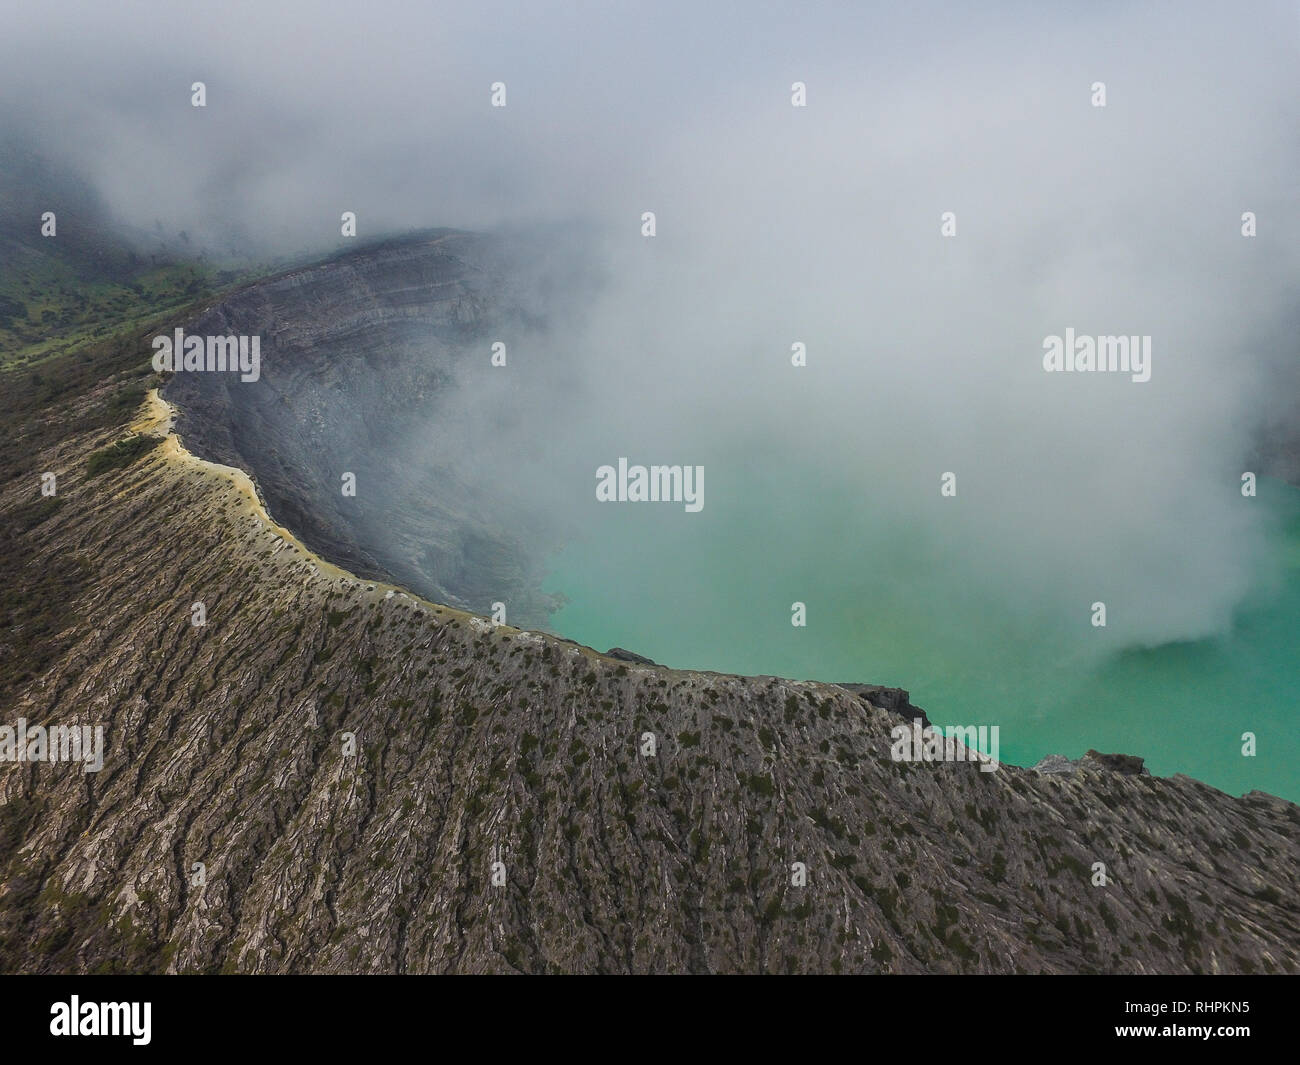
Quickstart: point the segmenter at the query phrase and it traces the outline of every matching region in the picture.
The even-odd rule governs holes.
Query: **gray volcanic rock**
[[[837,686],[853,693],[865,701],[890,711],[903,717],[909,722],[915,719],[920,720],[923,727],[928,728],[932,725],[924,710],[911,704],[909,692],[904,689],[856,683],[842,683]]]
[[[656,665],[655,661],[619,647],[615,647],[606,652],[607,657],[621,661],[630,662],[638,664],[652,666]]]
[[[1098,764],[1112,771],[1128,775],[1149,775],[1149,771],[1144,768],[1144,759],[1137,756],[1122,754],[1106,754],[1090,749],[1084,754],[1084,759]]]
[[[1032,767],[1034,771],[1047,774],[1072,774],[1077,771],[1079,764],[1078,760],[1071,760],[1062,755],[1055,754],[1044,757]]]

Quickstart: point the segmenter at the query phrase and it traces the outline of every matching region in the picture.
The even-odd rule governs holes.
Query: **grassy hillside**
[[[79,280],[73,267],[62,256],[32,254],[21,268],[0,274],[0,367],[30,366],[57,355],[77,352],[122,330],[141,331],[150,320],[170,310],[179,310],[230,285],[257,276],[260,270],[234,267],[218,268],[195,262],[178,262],[129,273],[118,279]]]
[[[185,307],[228,286],[264,274],[268,268],[245,261],[214,261],[192,246],[188,234],[166,234],[160,226],[153,233],[134,232],[116,224],[88,184],[13,138],[0,142],[0,367],[30,366],[57,355],[81,351],[123,329],[144,328],[149,318]],[[42,215],[48,211],[56,216],[55,236],[42,236]]]

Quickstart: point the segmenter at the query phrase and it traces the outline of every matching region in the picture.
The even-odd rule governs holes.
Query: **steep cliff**
[[[194,454],[250,472],[272,511],[312,547],[361,575],[396,579],[433,599],[486,614],[494,601],[509,601],[511,620],[542,625],[553,603],[539,590],[541,561],[546,551],[540,524],[489,475],[469,480],[467,446],[485,447],[486,426],[467,424],[462,407],[489,386],[491,344],[501,337],[513,344],[551,329],[536,292],[564,264],[534,265],[526,241],[505,242],[465,233],[439,231],[362,249],[252,285],[210,306],[185,325],[189,334],[260,337],[260,362],[256,381],[231,373],[179,373],[167,384],[166,395],[181,411],[181,431]],[[355,492],[344,494],[343,475],[354,478]]]

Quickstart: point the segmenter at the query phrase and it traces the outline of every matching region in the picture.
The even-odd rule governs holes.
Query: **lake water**
[[[1027,766],[1054,752],[1077,758],[1089,748],[1140,755],[1155,775],[1188,774],[1234,795],[1257,789],[1300,802],[1300,489],[1261,480],[1257,503],[1275,512],[1280,530],[1275,546],[1283,579],[1256,590],[1238,607],[1231,630],[1215,638],[1098,654],[1081,652],[1089,635],[1089,617],[1027,616],[1015,606],[964,586],[916,529],[865,525],[858,513],[819,513],[817,523],[774,520],[753,492],[728,495],[712,484],[705,512],[683,519],[680,509],[665,505],[607,505],[593,509],[587,535],[555,556],[546,590],[564,594],[569,603],[551,618],[554,631],[601,650],[620,645],[671,667],[904,687],[937,725],[999,725],[1002,761]],[[808,626],[791,626],[791,603],[808,603]],[[1258,738],[1255,757],[1241,755],[1245,731]]]

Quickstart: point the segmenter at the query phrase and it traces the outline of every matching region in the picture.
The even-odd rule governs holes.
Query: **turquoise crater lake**
[[[911,529],[863,528],[860,514],[820,515],[817,524],[771,521],[762,507],[713,483],[705,512],[683,519],[680,507],[614,505],[593,509],[587,534],[554,557],[546,587],[568,601],[552,618],[553,631],[599,649],[621,646],[673,667],[840,682],[852,681],[905,687],[936,725],[999,725],[1002,761],[1027,766],[1054,752],[1077,758],[1089,748],[1140,755],[1155,775],[1184,773],[1234,795],[1257,789],[1300,802],[1300,488],[1261,479],[1257,501],[1275,518],[1274,560],[1282,578],[1253,590],[1237,607],[1230,628],[1213,638],[1093,654],[1078,654],[1088,623],[1019,616],[1013,607],[964,590]],[[790,626],[790,603],[808,603],[807,628]],[[1255,733],[1258,753],[1242,756],[1242,734]]]

